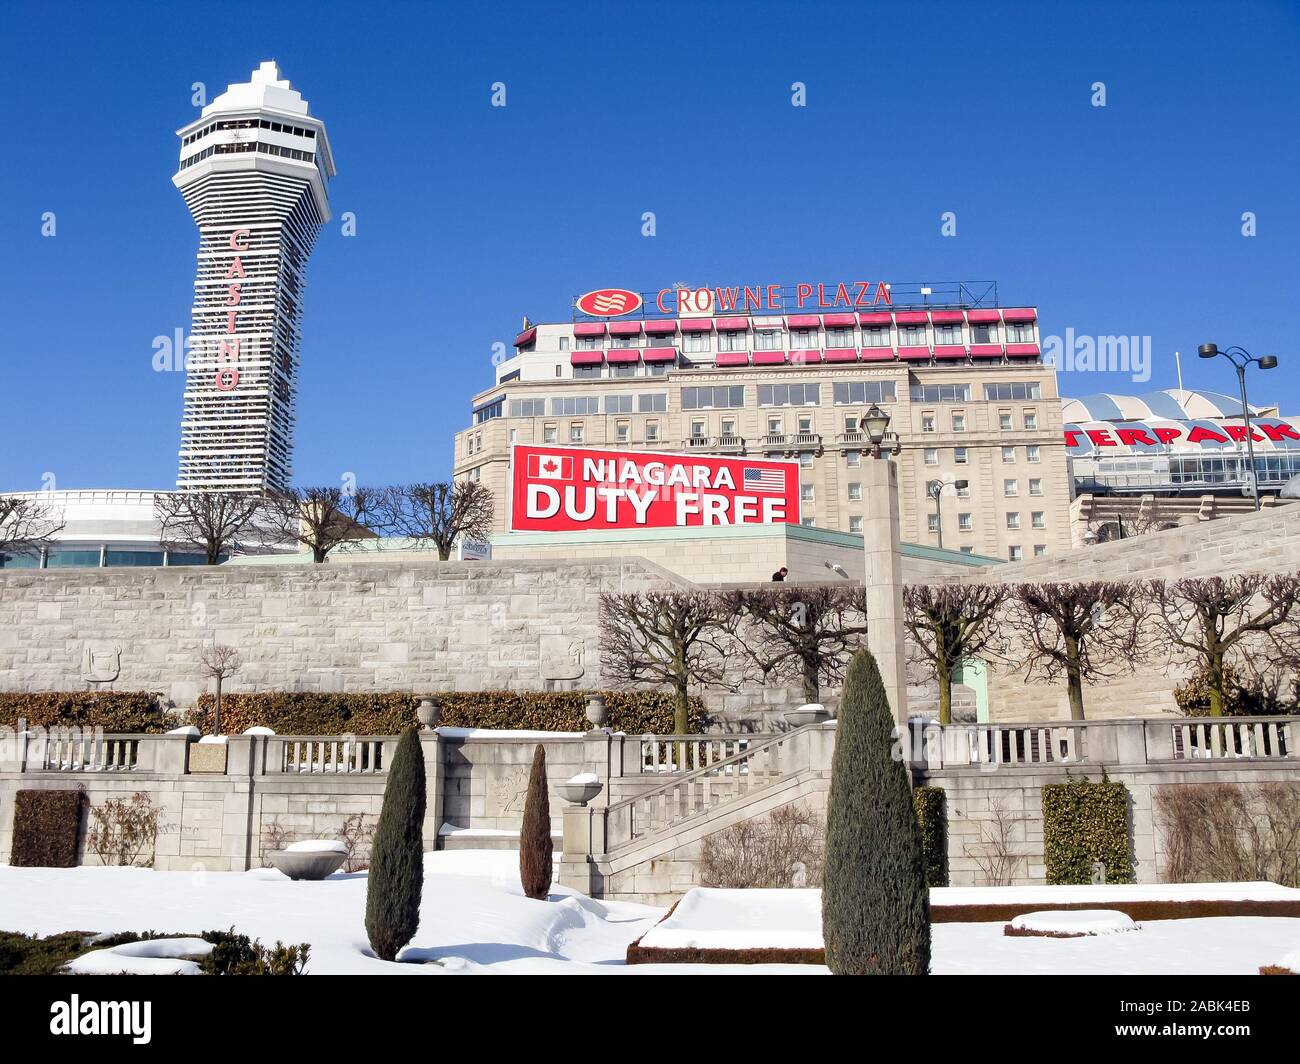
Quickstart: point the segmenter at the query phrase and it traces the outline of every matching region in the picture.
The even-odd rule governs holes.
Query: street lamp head
[[[1258,364],[1261,369],[1269,369],[1276,368],[1278,361],[1275,355],[1266,355],[1259,357]]]
[[[873,444],[879,445],[884,439],[890,419],[890,415],[882,410],[877,404],[873,403],[863,418],[863,424],[869,438]]]
[[[954,481],[954,488],[959,491],[964,490],[968,487],[968,480],[963,479]]]
[[[1217,356],[1219,352],[1216,344],[1212,343],[1199,345],[1198,350],[1199,357],[1204,358],[1209,358]]]

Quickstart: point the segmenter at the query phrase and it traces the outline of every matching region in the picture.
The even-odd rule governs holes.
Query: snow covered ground
[[[420,931],[402,957],[415,963],[385,963],[371,956],[363,928],[366,874],[338,874],[317,882],[293,882],[272,869],[240,873],[166,872],[116,868],[37,869],[0,866],[0,929],[45,934],[70,930],[191,932],[230,927],[265,942],[311,943],[308,972],[378,974],[521,973],[572,974],[816,974],[825,970],[814,966],[763,966],[623,965],[626,947],[662,918],[662,909],[625,903],[599,902],[557,887],[547,903],[529,900],[520,894],[516,852],[498,850],[456,850],[428,854]],[[936,973],[1252,973],[1300,948],[1300,919],[1237,917],[1147,922],[1135,933],[1074,939],[1004,938],[1001,923],[935,925],[933,968]],[[787,892],[782,904],[813,916],[812,892]],[[1026,911],[1047,901],[1036,896]]]

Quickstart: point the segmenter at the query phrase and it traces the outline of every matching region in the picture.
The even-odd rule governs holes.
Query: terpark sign
[[[1222,447],[1246,442],[1247,430],[1242,422],[1159,421],[1155,422],[1137,421],[1117,424],[1067,425],[1063,431],[1067,449],[1074,453],[1085,452],[1094,448],[1121,447],[1135,448]],[[1276,419],[1251,418],[1251,442],[1260,443],[1268,442],[1288,449],[1300,444],[1300,433],[1289,423]]]
[[[799,524],[798,462],[669,453],[526,445],[513,446],[510,531],[595,531],[767,524]]]

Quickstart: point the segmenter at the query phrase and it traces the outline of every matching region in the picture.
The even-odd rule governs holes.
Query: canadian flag
[[[530,478],[569,480],[573,478],[573,458],[549,455],[536,455],[529,455],[529,467],[528,474]]]

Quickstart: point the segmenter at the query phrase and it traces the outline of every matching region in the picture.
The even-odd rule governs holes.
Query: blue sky
[[[152,371],[153,338],[188,326],[197,233],[171,180],[179,153],[174,131],[195,116],[190,84],[204,81],[210,98],[271,57],[327,124],[340,171],[330,190],[337,220],[322,233],[311,262],[304,325],[295,468],[299,483],[335,483],[347,471],[366,484],[444,478],[473,393],[491,384],[493,343],[511,341],[522,317],[563,321],[573,295],[595,288],[814,281],[997,279],[1004,304],[1037,304],[1044,334],[1151,335],[1155,362],[1148,384],[1109,374],[1062,374],[1066,395],[1174,386],[1173,350],[1182,350],[1186,386],[1231,390],[1230,366],[1196,361],[1198,342],[1238,343],[1282,361],[1251,393],[1300,415],[1297,295],[1300,290],[1300,74],[1300,6],[1293,2],[1021,4],[232,4],[41,4],[8,2],[0,51],[0,113],[9,136],[0,178],[1,490],[38,488],[49,473],[58,487],[170,487],[175,477],[183,376]],[[341,236],[338,214],[355,212],[358,236]],[[491,84],[505,82],[508,106],[490,107]],[[792,82],[807,84],[807,107],[791,107]],[[941,214],[956,212],[957,236],[941,236]],[[41,215],[56,214],[57,237],[41,237]],[[1106,83],[1107,107],[1090,105],[1095,81]],[[655,212],[657,236],[640,235],[644,211]],[[1256,214],[1258,236],[1240,234],[1245,211]]]

